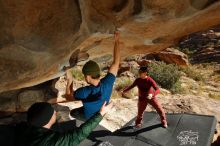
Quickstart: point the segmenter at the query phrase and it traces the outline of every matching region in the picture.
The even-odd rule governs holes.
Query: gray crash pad
[[[135,119],[133,119],[127,124],[122,128],[118,130],[110,135],[101,140],[106,143],[110,146],[177,146],[181,145],[186,146],[210,146],[212,141],[217,122],[214,116],[197,115],[191,114],[167,114],[168,128],[163,128],[160,122],[159,116],[155,113],[151,112],[146,112],[144,117],[144,121],[143,126],[139,129],[134,129],[132,125]]]

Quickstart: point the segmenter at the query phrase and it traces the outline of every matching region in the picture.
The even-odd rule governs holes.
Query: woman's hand
[[[148,94],[148,97],[147,97],[150,101],[152,99],[153,95],[154,94]]]

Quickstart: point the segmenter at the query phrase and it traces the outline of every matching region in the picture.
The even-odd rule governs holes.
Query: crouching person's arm
[[[67,85],[66,86],[66,92],[64,96],[64,97],[66,100],[67,101],[73,101],[75,99],[73,95],[74,95],[73,84],[73,78],[72,73],[70,69],[67,69],[66,72]]]
[[[75,100],[74,96],[73,83],[73,78],[72,74],[71,69],[66,67],[65,69],[64,67],[65,72],[66,72],[65,76],[66,76],[67,83],[65,93],[62,97],[54,98],[47,101],[52,104],[56,103],[60,103],[65,102],[73,101]]]
[[[58,144],[61,144],[60,141],[65,141],[65,144],[68,145],[74,146],[78,145],[78,144],[89,136],[89,135],[96,127],[102,119],[105,114],[112,108],[112,103],[109,103],[107,106],[105,102],[98,113],[92,117],[83,124],[77,129],[74,131],[70,131],[59,138]]]

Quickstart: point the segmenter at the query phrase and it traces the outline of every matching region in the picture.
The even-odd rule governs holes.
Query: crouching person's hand
[[[108,105],[106,105],[106,101],[105,101],[100,110],[100,114],[103,116],[112,109],[113,105],[112,101],[111,103],[110,101]]]

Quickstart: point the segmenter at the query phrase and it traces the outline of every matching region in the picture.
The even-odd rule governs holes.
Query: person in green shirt
[[[76,146],[82,141],[87,138],[92,131],[99,123],[102,119],[105,114],[112,108],[112,104],[111,103],[107,105],[106,106],[106,102],[103,104],[99,112],[86,121],[86,122],[76,129],[66,132],[62,133],[55,131],[51,129],[52,125],[54,125],[56,121],[56,112],[52,106],[52,105],[46,102],[39,102],[34,104],[28,109],[27,116],[27,122],[26,126],[16,126],[16,145],[19,146]]]

